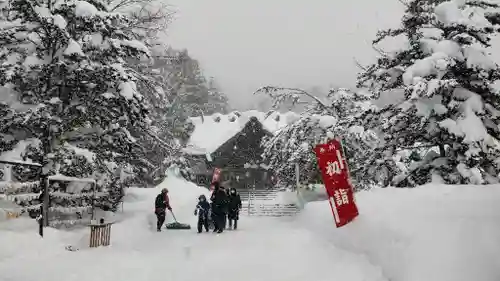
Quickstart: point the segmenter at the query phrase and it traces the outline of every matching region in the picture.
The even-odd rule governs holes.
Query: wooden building
[[[188,154],[195,183],[201,186],[210,186],[215,166],[221,170],[221,177],[220,182],[227,187],[232,187],[240,189],[251,188],[271,188],[273,184],[273,172],[269,171],[265,162],[262,158],[263,148],[261,144],[265,137],[269,136],[287,124],[286,120],[281,120],[279,112],[268,116],[261,112],[251,111],[240,113],[234,112],[227,115],[216,114],[211,116],[193,118],[195,129],[184,151]]]

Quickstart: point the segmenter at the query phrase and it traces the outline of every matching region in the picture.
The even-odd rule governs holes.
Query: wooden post
[[[41,186],[44,193],[42,208],[42,212],[43,226],[45,227],[49,226],[49,202],[50,198],[49,189],[49,181],[47,176],[43,176],[41,180]]]

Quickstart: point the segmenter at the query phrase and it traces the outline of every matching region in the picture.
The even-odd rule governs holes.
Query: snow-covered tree
[[[488,50],[490,39],[499,32],[499,6],[490,2],[478,0],[462,0],[448,1],[438,0],[418,1],[409,2],[400,28],[378,32],[374,45],[389,37],[398,37],[406,39],[406,44],[399,52],[387,53],[380,49],[380,56],[376,63],[366,68],[359,78],[359,85],[368,87],[377,95],[388,93],[385,98],[392,98],[400,102],[390,103],[381,109],[378,116],[374,115],[367,119],[367,126],[376,127],[381,133],[385,143],[377,149],[386,161],[392,161],[398,150],[402,148],[413,150],[427,148],[428,151],[420,161],[415,161],[407,172],[396,176],[393,180],[393,184],[408,186],[423,184],[433,180],[443,181],[447,183],[471,183],[476,184],[498,182],[500,147],[499,113],[500,105],[500,68],[491,60]]]
[[[347,159],[356,188],[361,189],[369,187],[372,182],[365,164],[378,140],[375,134],[370,131],[365,131],[359,122],[364,115],[372,111],[373,107],[369,101],[371,97],[364,93],[353,92],[346,89],[331,90],[326,99],[321,99],[302,90],[271,87],[264,87],[257,92],[269,94],[275,101],[274,108],[278,107],[283,102],[298,103],[302,96],[307,96],[309,100],[314,100],[300,116],[295,121],[264,141],[264,159],[269,162],[270,169],[274,171],[285,185],[293,185],[295,180],[295,165],[299,163],[300,173],[300,179],[302,183],[320,182],[321,178],[317,165],[317,161],[313,149],[317,144],[324,143],[333,138],[342,138]]]
[[[141,164],[136,140],[131,135],[128,129],[132,127],[137,130],[148,131],[150,121],[147,117],[148,110],[144,104],[142,95],[138,92],[135,83],[138,75],[127,63],[128,58],[150,55],[148,48],[134,38],[134,34],[127,31],[130,20],[127,16],[117,13],[111,13],[103,3],[98,1],[58,1],[12,0],[4,9],[0,34],[0,84],[17,92],[22,103],[35,105],[34,109],[21,113],[18,122],[9,125],[25,131],[25,138],[33,138],[39,141],[28,146],[23,156],[44,164],[44,174],[71,172],[76,176],[84,176],[94,169],[93,174],[112,164],[124,169],[132,163],[140,169]],[[67,169],[63,166],[69,163],[65,157],[59,157],[68,143],[76,149],[85,149],[96,153],[96,167],[92,169]],[[109,173],[107,179],[114,177],[114,173]]]
[[[215,113],[227,114],[230,110],[229,108],[229,104],[227,96],[221,91],[214,78],[213,77],[208,80],[207,84],[208,88],[208,102],[204,105],[203,110],[204,115],[211,115]]]

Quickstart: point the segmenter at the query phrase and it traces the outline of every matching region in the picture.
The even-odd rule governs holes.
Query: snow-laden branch
[[[266,94],[275,100],[275,104],[281,103],[290,98],[295,105],[299,100],[298,96],[301,95],[309,97],[315,101],[323,108],[331,113],[331,108],[327,105],[320,99],[304,90],[297,88],[280,87],[270,86],[266,86],[258,89],[253,93],[254,95],[261,94]]]
[[[27,182],[23,183],[19,182],[0,182],[0,193],[16,193],[25,190],[32,189],[38,187],[40,183],[38,182]]]

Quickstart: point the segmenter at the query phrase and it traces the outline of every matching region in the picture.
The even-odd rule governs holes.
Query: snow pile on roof
[[[381,267],[388,280],[425,281],[440,281],[499,280],[500,274],[500,227],[500,185],[480,186],[451,186],[434,184],[412,189],[399,189],[395,188],[377,189],[358,193],[356,197],[360,215],[353,223],[342,228],[336,229],[328,201],[308,203],[300,216],[299,223],[310,229],[314,229],[320,240],[329,241],[336,246],[347,250],[366,255],[371,262]]]
[[[226,115],[220,114],[214,114],[210,116],[198,117],[190,118],[195,128],[187,146],[184,151],[191,154],[197,154],[201,155],[213,152],[225,142],[242,130],[251,117],[256,117],[262,123],[264,128],[271,133],[274,133],[280,129],[291,123],[299,118],[299,114],[292,112],[288,112],[284,113],[274,112],[266,118],[266,113],[254,110],[243,112],[233,112]]]

